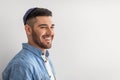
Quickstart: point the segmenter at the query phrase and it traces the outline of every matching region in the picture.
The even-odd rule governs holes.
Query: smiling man
[[[56,80],[55,76],[55,72],[53,66],[49,57],[49,53],[47,49],[51,48],[53,39],[54,37],[54,25],[52,21],[52,12],[49,10],[48,9],[35,7],[36,8],[30,8],[25,14],[23,18],[23,19],[28,40],[28,43],[23,43],[23,47],[21,51],[10,61],[8,65],[3,72],[2,76],[3,80]]]

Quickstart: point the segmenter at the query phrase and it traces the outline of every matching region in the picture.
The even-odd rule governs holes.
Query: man
[[[8,65],[3,72],[2,76],[3,80],[56,80],[55,77],[55,72],[52,64],[49,57],[49,53],[47,49],[51,48],[53,37],[54,39],[54,25],[52,21],[52,12],[49,10],[44,8],[40,8],[34,7],[36,8],[32,8],[27,11],[24,16],[23,19],[28,40],[28,43],[23,43],[23,47],[21,51],[10,61]]]

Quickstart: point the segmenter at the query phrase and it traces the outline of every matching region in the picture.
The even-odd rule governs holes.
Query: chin
[[[45,48],[49,49],[53,46],[50,45]]]

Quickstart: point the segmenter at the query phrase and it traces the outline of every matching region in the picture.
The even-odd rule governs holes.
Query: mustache
[[[44,35],[41,37],[54,37],[54,35]]]

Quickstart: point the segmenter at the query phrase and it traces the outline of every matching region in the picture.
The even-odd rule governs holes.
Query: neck
[[[46,49],[40,47],[36,44],[32,42],[28,41],[28,45],[29,44],[43,51],[44,54],[46,54]]]

